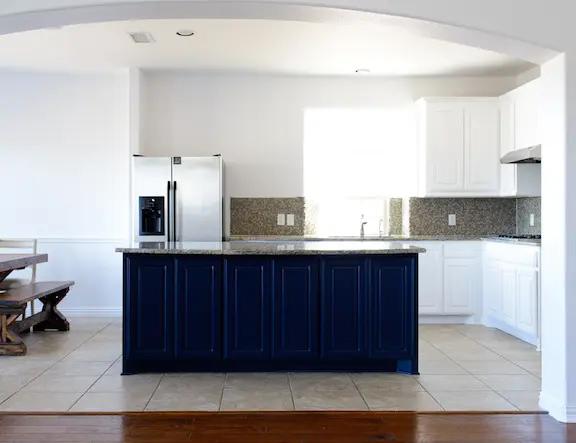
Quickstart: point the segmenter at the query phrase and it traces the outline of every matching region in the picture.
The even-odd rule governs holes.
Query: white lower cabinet
[[[419,312],[421,316],[441,315],[467,316],[479,313],[478,305],[481,299],[481,242],[455,241],[431,241],[429,242],[409,242],[411,244],[425,248],[427,253],[419,255]]]
[[[483,323],[489,326],[496,327],[533,344],[537,345],[539,341],[539,247],[486,242],[485,249],[483,287]]]
[[[480,273],[479,260],[475,258],[446,258],[444,262],[444,314],[467,315],[474,313],[474,306],[480,286]]]

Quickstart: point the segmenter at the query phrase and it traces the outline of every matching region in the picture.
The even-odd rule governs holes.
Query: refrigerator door
[[[133,230],[134,242],[167,242],[170,229],[169,222],[171,221],[169,211],[172,204],[168,187],[172,182],[171,157],[133,157]],[[155,209],[156,213],[150,214],[150,207]],[[147,219],[148,215],[152,219],[150,223]]]
[[[176,241],[222,241],[223,230],[222,170],[222,159],[218,156],[212,157],[174,157],[172,163],[172,174],[173,178],[175,215],[174,220],[174,230]]]

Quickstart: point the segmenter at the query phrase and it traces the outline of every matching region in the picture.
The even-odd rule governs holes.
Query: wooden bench
[[[39,282],[6,291],[0,294],[0,355],[25,355],[27,351],[26,345],[19,335],[22,331],[27,331],[32,327],[34,331],[56,330],[61,331],[68,331],[70,327],[69,323],[56,306],[64,299],[74,282],[68,281],[66,282]],[[43,303],[42,311],[20,321],[16,321],[25,311],[27,303],[37,299]]]

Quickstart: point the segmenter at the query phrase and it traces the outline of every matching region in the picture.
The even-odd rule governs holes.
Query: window
[[[410,108],[385,108],[381,109],[310,109],[305,112],[304,120],[304,195],[315,202],[315,233],[322,236],[359,235],[362,215],[367,223],[365,227],[365,235],[377,235],[381,232],[388,233],[387,198],[407,195],[415,184],[416,171],[414,142],[415,128],[412,123],[412,113]]]

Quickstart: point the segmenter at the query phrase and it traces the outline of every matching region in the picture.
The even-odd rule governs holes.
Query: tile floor
[[[482,411],[537,410],[540,385],[540,354],[532,346],[499,331],[480,326],[456,325],[424,325],[420,327],[420,376],[379,373],[248,373],[152,374],[121,377],[121,321],[117,319],[91,318],[71,318],[72,331],[68,333],[31,333],[26,338],[30,353],[23,357],[0,357],[0,411],[88,411],[197,410],[213,411],[252,410],[376,410],[460,411],[471,410]]]

